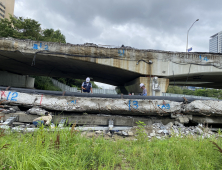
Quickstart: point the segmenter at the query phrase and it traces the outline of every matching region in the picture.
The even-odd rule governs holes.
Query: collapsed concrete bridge
[[[46,110],[51,112],[56,115],[54,118],[54,122],[59,122],[62,118],[66,117],[69,124],[100,125],[107,125],[110,119],[116,120],[115,121],[114,125],[129,126],[135,126],[137,121],[142,121],[146,124],[151,124],[157,122],[161,122],[165,124],[176,120],[183,124],[193,122],[215,125],[221,125],[222,119],[222,101],[212,100],[196,100],[192,98],[180,98],[156,96],[140,96],[118,95],[103,95],[93,94],[95,95],[76,93],[70,93],[64,94],[61,92],[57,92],[38,90],[16,89],[4,90],[6,87],[0,87],[1,91],[0,108],[0,116],[3,116],[4,121],[11,117],[17,117],[17,122],[30,123],[39,115],[44,114]],[[23,108],[23,111],[22,111],[18,108]],[[37,107],[37,111],[33,110]],[[87,113],[86,115],[82,113]],[[31,111],[27,109],[31,109]]]
[[[9,38],[0,38],[0,70],[22,75],[32,75],[56,77],[63,77],[84,79],[88,76],[93,78],[93,80],[117,86],[128,87],[130,92],[138,93],[141,92],[139,85],[142,81],[146,86],[148,91],[148,95],[152,95],[152,83],[151,79],[155,76],[159,77],[158,82],[160,86],[160,91],[155,93],[157,95],[161,95],[161,93],[166,91],[169,84],[182,85],[187,85],[216,88],[222,88],[222,59],[221,54],[209,53],[192,53],[174,52],[151,50],[141,50],[128,47],[114,48],[110,48],[100,47],[94,44],[75,45],[71,44],[64,44],[48,42],[43,42],[27,40],[20,40]]]

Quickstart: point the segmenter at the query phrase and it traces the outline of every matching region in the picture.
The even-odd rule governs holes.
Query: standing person
[[[143,96],[147,96],[147,89],[146,89],[144,84],[142,82],[140,85],[141,90],[142,88],[143,90],[143,91],[141,95]]]
[[[45,116],[39,117],[33,120],[33,123],[36,127],[41,125],[41,124],[45,125],[49,125],[52,119],[51,113],[50,115],[49,112],[45,112]]]
[[[91,90],[91,93],[93,93],[92,88],[92,84],[90,83],[90,79],[91,78],[87,77],[85,82],[82,83],[82,87],[81,87],[83,91],[83,93],[90,93]]]

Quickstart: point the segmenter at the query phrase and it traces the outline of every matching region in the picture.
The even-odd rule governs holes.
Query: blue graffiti
[[[11,92],[9,92],[7,98],[8,101],[10,98],[10,96],[11,94],[12,93],[11,100],[12,101],[17,101],[16,97],[17,98],[18,97],[18,93],[16,92],[13,93]]]
[[[167,105],[158,105],[158,107],[160,107],[162,109],[170,109],[170,104],[165,104]]]
[[[77,102],[77,100],[73,100],[69,103],[74,104],[78,103]],[[67,104],[69,104],[68,102]]]
[[[201,57],[203,56],[199,55],[199,59],[203,61],[207,61],[206,62],[210,60],[206,57]]]
[[[120,56],[124,56],[124,50],[118,50],[119,57]]]
[[[45,50],[49,50],[48,47],[48,45],[45,45]]]
[[[36,44],[34,44],[33,49],[37,49],[36,50],[38,49],[38,45]]]
[[[133,101],[133,107],[134,109],[138,109],[139,105],[138,106],[138,101]],[[129,110],[131,110],[131,100],[129,100]]]
[[[39,47],[38,44],[34,44],[33,49],[37,50],[42,48],[42,43],[40,43]],[[45,45],[45,49],[44,47],[45,50],[49,50],[48,47],[48,45]]]

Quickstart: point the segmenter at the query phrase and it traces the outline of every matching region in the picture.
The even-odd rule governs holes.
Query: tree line
[[[193,91],[193,90],[184,89],[178,86],[169,86],[167,90],[167,93],[179,94],[190,95],[199,96],[212,97],[222,99],[222,90],[216,89],[197,89]]]

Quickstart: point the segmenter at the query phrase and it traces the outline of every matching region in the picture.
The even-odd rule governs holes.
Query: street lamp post
[[[198,18],[191,26],[188,31],[187,34],[187,41],[186,52],[188,52],[188,35],[190,30],[194,24],[196,22],[200,20]]]

